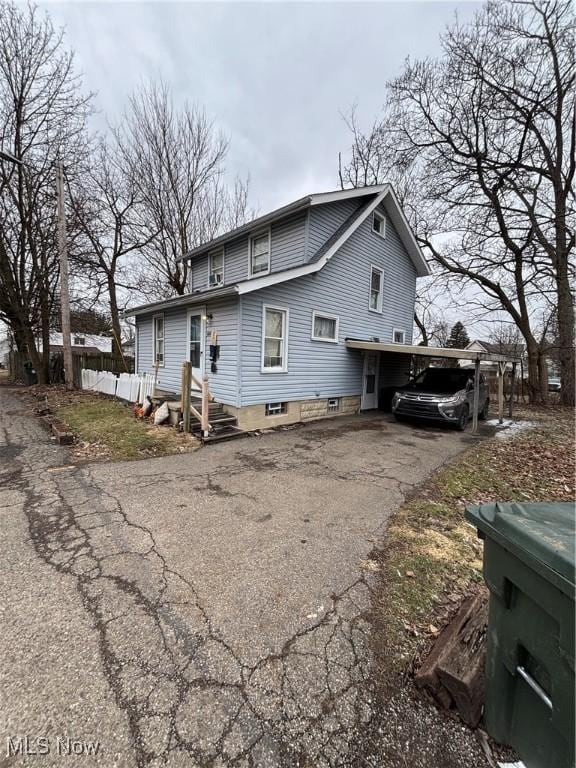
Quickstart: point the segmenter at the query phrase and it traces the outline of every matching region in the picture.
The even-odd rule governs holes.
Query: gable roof
[[[474,344],[479,345],[486,353],[493,354],[500,354],[507,355],[519,358],[524,355],[526,348],[525,344],[519,342],[517,343],[510,343],[488,342],[483,340],[475,339],[466,347],[472,349]]]
[[[359,206],[309,259],[301,265],[270,273],[260,277],[247,278],[220,289],[208,289],[127,310],[122,316],[142,314],[156,309],[171,307],[225,295],[250,293],[260,289],[320,271],[380,203],[384,203],[387,212],[416,270],[417,276],[428,276],[430,271],[414,235],[391,185],[385,184],[311,195],[256,219],[182,255],[179,260],[191,258],[224,243],[249,233],[264,225],[279,220],[292,213],[313,206],[353,198],[366,198]]]
[[[338,241],[340,232],[350,230],[346,240],[357,227],[349,228],[356,219],[358,227],[364,219],[362,212],[368,214],[382,201],[387,198],[389,213],[395,227],[415,266],[418,276],[431,274],[391,185],[382,184],[308,195],[249,222],[209,241],[200,245],[178,257],[178,260],[191,259],[213,248],[248,234],[266,225],[271,224],[297,212],[306,210],[312,207],[355,198],[372,198],[372,203],[377,197],[377,202],[372,206],[368,203],[360,206],[317,252],[310,257],[309,262],[318,262],[330,247],[330,241]]]

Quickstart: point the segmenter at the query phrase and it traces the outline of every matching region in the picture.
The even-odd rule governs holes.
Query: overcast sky
[[[188,100],[202,106],[231,139],[227,165],[229,175],[251,176],[251,204],[262,213],[308,193],[337,187],[337,154],[349,145],[348,131],[339,115],[357,101],[360,116],[369,122],[381,109],[386,80],[398,73],[406,56],[421,58],[439,52],[439,34],[457,13],[462,20],[472,16],[476,3],[431,2],[363,3],[324,2],[306,3],[137,3],[49,3],[44,5],[57,25],[67,28],[67,42],[74,50],[87,87],[97,92],[98,127],[118,118],[132,90],[149,79],[160,76],[172,87],[176,100]]]

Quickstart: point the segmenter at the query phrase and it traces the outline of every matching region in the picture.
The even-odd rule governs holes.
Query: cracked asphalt
[[[0,389],[0,634],[0,768],[20,765],[183,766],[239,766],[243,767],[371,765],[420,765],[416,761],[400,762],[409,705],[401,698],[386,712],[378,711],[371,684],[369,615],[372,575],[360,568],[375,542],[382,538],[388,516],[429,474],[469,445],[472,437],[444,430],[407,428],[384,416],[345,418],[210,446],[191,454],[131,462],[72,466],[65,448],[55,447],[19,397]],[[460,726],[447,724],[433,734],[434,710],[421,704],[418,716],[427,725],[422,737],[426,765],[483,765],[482,756]],[[49,743],[47,755],[10,754],[7,739],[28,738],[29,753],[43,736]],[[58,738],[98,743],[96,754],[63,755]],[[463,742],[449,762],[447,743],[456,734]]]

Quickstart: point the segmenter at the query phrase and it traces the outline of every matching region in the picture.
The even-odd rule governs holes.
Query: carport
[[[497,353],[490,353],[467,349],[443,348],[424,346],[393,343],[383,343],[374,340],[368,341],[348,338],[344,341],[349,349],[362,350],[366,353],[388,353],[396,357],[403,356],[411,362],[412,356],[461,360],[462,359],[469,360],[474,363],[475,373],[475,381],[473,401],[473,413],[472,430],[475,434],[478,430],[478,418],[480,367],[482,361],[498,362],[498,414],[499,422],[503,423],[504,413],[504,376],[507,364],[512,363],[512,373],[511,384],[513,393],[516,371],[516,366],[520,362],[519,358]],[[512,419],[513,409],[513,397],[511,395],[507,413]],[[390,384],[399,384],[399,382],[390,381]]]

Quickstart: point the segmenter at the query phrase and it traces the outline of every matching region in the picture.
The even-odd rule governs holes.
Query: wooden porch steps
[[[201,426],[199,421],[195,415],[191,413],[190,428],[191,433],[200,436],[203,443],[207,443],[232,439],[243,436],[245,432],[237,427],[237,418],[225,411],[222,403],[211,402],[209,406],[209,414],[208,419],[210,424],[213,428],[209,435],[205,437],[201,436]],[[201,400],[194,397],[191,400],[191,405],[201,412]]]

